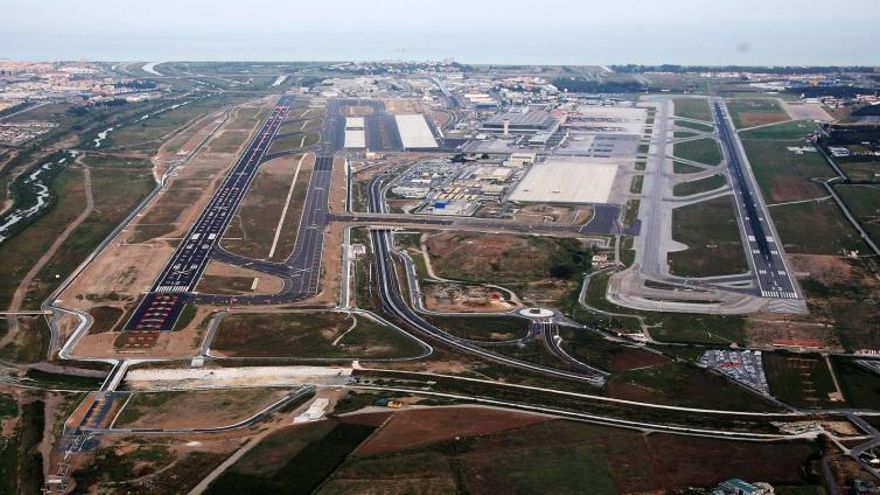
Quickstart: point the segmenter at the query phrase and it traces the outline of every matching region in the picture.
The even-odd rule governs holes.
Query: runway
[[[215,247],[232,219],[271,143],[287,116],[292,97],[282,96],[269,116],[225,178],[168,262],[125,326],[125,330],[172,330],[183,308],[205,269]]]
[[[777,242],[777,236],[770,217],[756,184],[747,167],[747,162],[729,118],[723,101],[715,100],[711,103],[713,115],[729,170],[741,229],[745,237],[749,262],[757,280],[759,295],[765,298],[784,300],[801,300],[798,289],[787,263],[782,248]]]

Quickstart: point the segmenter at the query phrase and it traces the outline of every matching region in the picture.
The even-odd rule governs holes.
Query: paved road
[[[764,298],[796,300],[801,299],[797,285],[787,264],[782,246],[777,241],[778,237],[769,214],[749,168],[747,160],[735,133],[723,100],[716,99],[711,102],[713,116],[730,174],[740,226],[745,238],[750,265],[756,277],[758,294]]]
[[[603,386],[605,374],[596,371],[567,371],[527,362],[488,350],[468,340],[452,335],[428,322],[407,304],[403,297],[394,263],[391,237],[392,231],[383,229],[374,229],[370,233],[376,261],[375,266],[378,293],[385,313],[396,317],[410,329],[458,350],[501,364],[554,377],[571,379],[586,382],[596,386]],[[371,182],[369,193],[370,210],[380,213],[386,213],[386,205],[382,198],[382,180],[378,178]]]

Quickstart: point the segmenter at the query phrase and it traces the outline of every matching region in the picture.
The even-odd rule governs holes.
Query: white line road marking
[[[286,217],[300,170],[303,162],[308,153],[304,153],[299,161],[287,195],[286,202],[276,228],[275,233],[268,257],[268,258],[272,258],[275,252],[280,237],[282,226]]]

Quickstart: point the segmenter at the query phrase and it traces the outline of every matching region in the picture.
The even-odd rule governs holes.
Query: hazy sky
[[[453,57],[464,62],[601,64],[605,63],[806,64],[880,64],[880,37],[876,32],[877,0],[705,0],[518,0],[498,1],[460,0],[209,0],[0,0],[0,57],[23,59],[177,60],[314,60],[415,59]]]

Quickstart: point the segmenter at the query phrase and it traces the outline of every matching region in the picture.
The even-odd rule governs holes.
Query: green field
[[[854,228],[850,225],[835,203],[831,199],[820,202],[813,202],[776,206],[769,210],[786,250],[792,253],[820,254],[841,255],[843,249],[857,249],[864,251],[865,247]],[[804,229],[807,224],[810,229]]]
[[[717,142],[714,138],[703,138],[690,141],[682,142],[674,144],[673,153],[675,157],[693,161],[709,165],[717,165],[721,162],[722,158],[721,150]]]
[[[740,133],[741,139],[781,140],[794,140],[803,139],[817,130],[816,124],[810,121],[799,120],[797,121],[790,121],[750,130]]]
[[[641,194],[643,188],[644,182],[644,175],[636,175],[632,177],[630,188],[630,192],[634,194]]]
[[[238,96],[221,95],[183,100],[190,102],[175,109],[165,111],[110,132],[107,139],[100,148],[127,148],[136,147],[140,149],[151,150],[156,149],[175,132],[197,119],[231,104],[241,104],[248,100]],[[173,103],[167,102],[163,107],[168,108]]]
[[[697,180],[685,182],[677,184],[673,187],[673,196],[685,196],[697,194],[714,190],[723,187],[727,182],[725,176],[721,174],[717,174],[709,177]]]
[[[52,180],[51,187],[57,194],[58,199],[56,205],[43,216],[23,231],[0,244],[0,257],[3,261],[0,265],[0,308],[7,308],[18,285],[20,280],[67,226],[78,216],[85,206],[85,200],[82,170],[66,169]]]
[[[876,183],[880,182],[880,159],[872,160],[868,157],[854,157],[849,159],[836,158],[835,161],[842,170],[844,171],[851,181],[855,182],[870,183]]]
[[[740,98],[727,100],[727,106],[734,123],[737,128],[747,128],[789,120],[789,118],[787,114],[776,99],[766,98]]]
[[[330,420],[299,427],[288,427],[272,434],[244,456],[210,485],[206,493],[227,495],[261,493],[309,494],[313,492],[345,459],[356,447],[372,433],[375,427]]]
[[[728,344],[732,343],[745,344],[745,335],[746,323],[745,319],[739,316],[709,315],[699,315],[676,313],[665,313],[661,314],[655,314],[651,321],[656,327],[651,329],[651,335],[658,340],[665,342],[682,342],[712,344]]]
[[[152,173],[148,170],[140,168],[122,169],[111,166],[102,166],[91,169],[92,189],[95,203],[94,210],[61,246],[57,252],[39,273],[27,297],[29,307],[37,307],[61,281],[79,265],[97,245],[105,239],[147,195],[156,186]]]
[[[836,192],[840,195],[849,210],[859,223],[868,233],[876,243],[880,243],[880,186],[876,185],[837,185],[835,188]]]
[[[674,122],[675,126],[694,130],[702,132],[711,132],[715,129],[713,125],[709,125],[683,120],[675,120]]]
[[[798,155],[785,148],[804,146],[803,142],[799,141],[744,139],[742,142],[756,179],[768,204],[808,199],[828,195],[821,186],[810,180],[816,178],[828,178],[836,176],[819,153],[806,153]]]
[[[833,357],[832,361],[845,398],[849,407],[864,409],[871,409],[880,410],[880,375],[857,364],[851,359],[840,357]]]
[[[682,117],[712,122],[713,118],[711,112],[708,102],[705,98],[674,98],[675,115]]]
[[[691,365],[674,362],[668,362],[655,366],[633,370],[612,376],[606,386],[606,394],[613,397],[627,398],[686,407],[699,407],[730,410],[768,411],[776,410],[775,406],[758,396],[718,375]]]
[[[678,208],[673,210],[672,229],[673,239],[689,246],[687,250],[669,253],[670,272],[677,275],[697,277],[739,273],[748,271],[748,264],[742,246],[734,208],[730,197],[722,197]]]
[[[530,323],[527,319],[511,316],[432,316],[425,316],[426,320],[439,328],[459,337],[476,340],[492,341],[499,340],[510,340],[524,337],[528,332]]]
[[[46,359],[50,335],[48,324],[43,316],[18,317],[18,331],[4,347],[0,348],[0,359],[17,363],[35,363]]]
[[[771,393],[782,401],[797,407],[820,408],[843,407],[843,402],[832,402],[829,398],[828,394],[835,391],[831,375],[824,359],[814,355],[795,355],[784,353],[775,353],[765,352],[763,356],[765,372]]]
[[[640,200],[628,200],[624,207],[623,212],[621,223],[625,226],[630,226],[637,220],[640,207]]]
[[[18,423],[8,436],[4,436],[0,442],[0,493],[7,494],[39,494],[43,486],[43,457],[39,448],[39,443],[43,440],[45,421],[45,402],[37,400],[21,405],[21,416]]]
[[[426,243],[431,262],[438,276],[445,278],[470,282],[504,285],[526,284],[543,280],[568,280],[575,274],[585,270],[590,257],[590,250],[579,240],[568,238],[536,237],[472,233],[444,233],[428,235]]]
[[[421,447],[376,454],[350,456],[320,489],[318,494],[378,493],[399,495],[417,493],[464,493],[569,494],[672,493],[693,486],[711,486],[735,473],[743,478],[768,480],[775,484],[803,484],[810,481],[801,468],[815,451],[809,443],[750,443],[710,439],[690,438],[659,434],[643,435],[638,432],[559,420],[552,421],[491,434],[450,439]]]
[[[299,157],[284,158],[284,163],[273,164],[271,169],[264,166],[258,171],[221,242],[224,248],[234,253],[257,259],[264,259],[268,257],[278,224],[285,206],[285,201],[299,161]],[[304,173],[301,167],[287,214],[295,222],[289,222],[286,216],[276,251],[285,258],[292,250],[295,234],[299,224],[302,205],[304,201],[310,173]],[[295,232],[285,232],[292,227]]]
[[[673,172],[676,174],[688,174],[695,173],[705,170],[699,167],[682,162],[678,161],[673,161]]]
[[[212,350],[234,357],[270,357],[336,359],[405,357],[422,354],[422,347],[411,338],[364,316],[332,312],[316,312],[312,313],[262,313],[232,314],[222,320],[211,346]],[[353,330],[347,331],[356,323]]]

